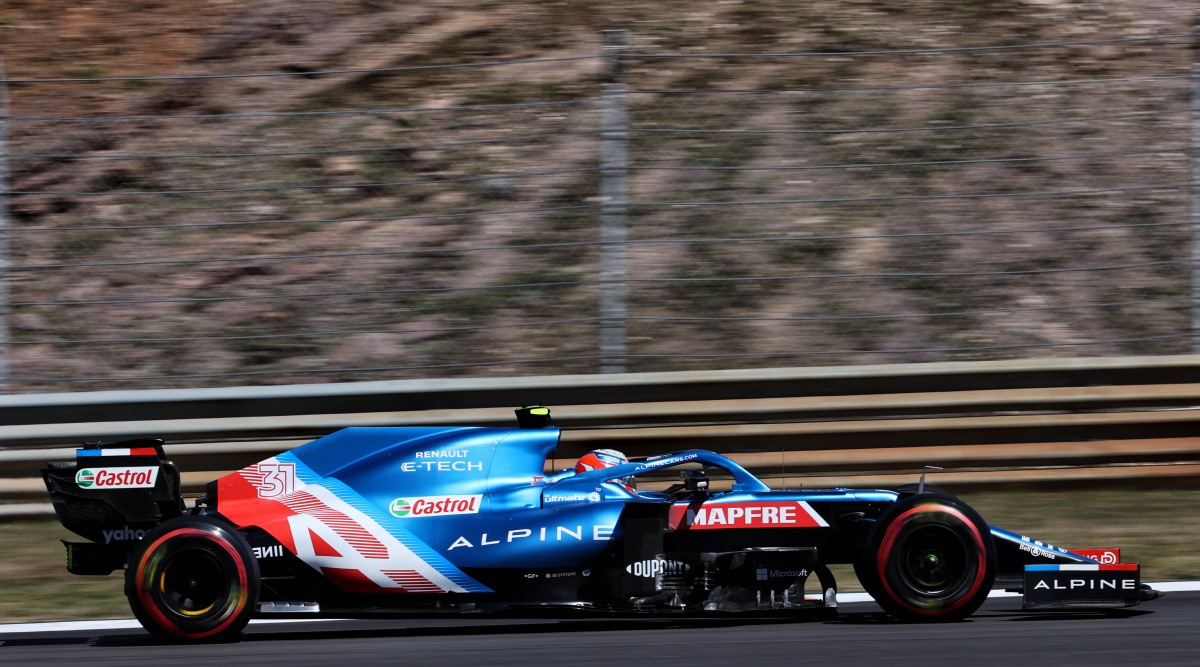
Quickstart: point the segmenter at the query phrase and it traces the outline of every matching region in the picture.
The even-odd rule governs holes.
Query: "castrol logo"
[[[436,496],[397,498],[392,501],[389,508],[392,515],[401,518],[473,514],[477,514],[482,495],[448,495],[444,496]]]
[[[151,488],[155,486],[159,467],[155,466],[146,467],[88,468],[79,470],[74,478],[79,488],[94,489]]]

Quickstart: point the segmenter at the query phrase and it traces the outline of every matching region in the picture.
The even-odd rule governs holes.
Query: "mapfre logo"
[[[791,528],[828,527],[829,523],[805,501],[752,501],[748,502],[712,502],[700,504],[676,503],[670,508],[669,525],[675,530],[727,529],[734,528]]]
[[[102,468],[93,469],[87,468],[79,470],[74,479],[80,488],[90,489],[150,488],[155,486],[159,467],[155,466],[141,467]]]
[[[389,508],[392,515],[400,518],[473,514],[478,513],[482,495],[448,495],[446,496],[437,496],[397,498],[392,501]]]

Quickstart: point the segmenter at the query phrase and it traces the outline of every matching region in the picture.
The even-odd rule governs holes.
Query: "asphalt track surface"
[[[191,646],[158,645],[141,629],[9,632],[0,637],[0,665],[173,665],[337,665],[345,667],[372,665],[539,667],[543,665],[627,667],[638,665],[746,665],[777,664],[1008,665],[1035,664],[1096,665],[1200,665],[1200,592],[1175,592],[1120,614],[1056,614],[1020,612],[1020,597],[991,599],[969,620],[954,624],[908,625],[891,622],[873,602],[844,604],[837,619],[779,621],[746,617],[696,620],[600,619],[557,620],[476,618],[472,619],[325,621],[251,625],[239,643]]]

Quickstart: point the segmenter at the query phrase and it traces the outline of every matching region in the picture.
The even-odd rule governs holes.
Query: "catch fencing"
[[[1191,24],[1167,34],[1122,34],[1054,43],[924,46],[900,39],[814,40],[808,50],[783,53],[659,52],[639,33],[606,32],[603,49],[522,61],[440,62],[411,66],[131,77],[42,78],[7,72],[8,106],[0,133],[0,187],[7,201],[5,323],[0,329],[8,389],[22,392],[326,382],[418,377],[505,376],[1188,353],[1197,341],[1196,208],[1200,79]]]

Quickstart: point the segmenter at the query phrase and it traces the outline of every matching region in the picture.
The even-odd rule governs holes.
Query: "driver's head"
[[[621,452],[610,449],[600,449],[591,451],[580,458],[575,468],[577,473],[613,467],[628,463],[627,457]],[[613,480],[623,485],[632,492],[635,488],[635,480],[633,476]]]

